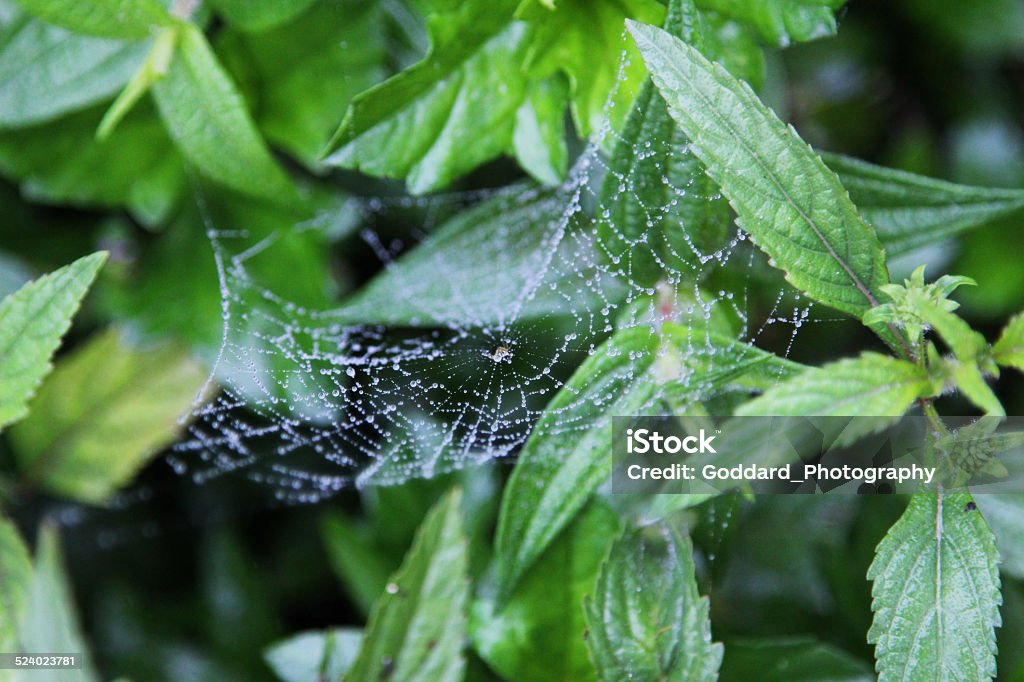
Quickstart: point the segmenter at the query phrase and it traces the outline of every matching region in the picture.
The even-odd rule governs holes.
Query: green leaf
[[[781,640],[728,642],[720,678],[721,682],[745,682],[756,679],[760,682],[870,682],[875,679],[868,665],[835,646],[810,640]]]
[[[483,324],[514,319],[520,321],[556,315],[578,315],[581,310],[600,310],[623,295],[622,285],[603,272],[585,274],[549,266],[553,262],[571,262],[582,268],[587,261],[595,262],[598,256],[584,252],[572,233],[587,227],[571,224],[552,254],[552,233],[562,222],[566,196],[556,191],[519,185],[453,217],[416,248],[406,254],[362,288],[334,314],[338,321],[408,326],[444,326],[452,322]],[[465,287],[465,282],[482,282],[484,286]],[[523,291],[536,292],[524,302]],[[542,282],[536,282],[538,273],[547,273]]]
[[[382,177],[405,178],[410,191],[419,194],[438,189],[502,153],[524,154],[519,163],[543,182],[561,172],[567,157],[562,121],[567,86],[580,135],[589,136],[605,120],[605,105],[610,95],[616,104],[611,110],[615,122],[624,116],[643,71],[635,58],[625,71],[625,84],[617,82],[621,53],[633,49],[621,41],[622,19],[630,14],[645,20],[659,20],[663,9],[653,0],[564,0],[554,8],[524,3],[521,21],[514,15],[520,0],[471,0],[460,3],[436,3],[428,21],[432,48],[422,61],[354,98],[340,126],[326,149],[327,163]],[[542,136],[544,144],[526,146],[525,140]]]
[[[156,0],[17,0],[18,4],[26,11],[48,22],[78,33],[124,39],[136,39],[148,37],[157,27],[169,24],[172,20],[165,8]]]
[[[210,179],[257,198],[273,200],[286,204],[298,204],[298,196],[295,187],[271,155],[255,126],[238,91],[217,60],[202,32],[193,25],[181,25],[178,49],[165,76],[154,83],[153,90],[159,110],[171,136],[187,160]]]
[[[238,75],[238,82],[244,86],[248,78],[256,92],[252,99],[254,118],[270,142],[294,155],[307,166],[318,167],[320,156],[336,125],[339,112],[344,111],[354,96],[384,79],[387,57],[385,23],[381,3],[328,0],[318,0],[291,21],[267,30],[252,33],[226,32],[219,36],[218,48],[224,54],[226,66]]]
[[[867,352],[856,358],[841,360],[821,367],[809,368],[799,375],[768,390],[760,396],[741,406],[735,413],[739,416],[839,416],[890,417],[894,420],[902,416],[917,398],[933,395],[936,391],[927,371],[910,362],[871,352]],[[843,432],[846,437],[853,439],[856,434]],[[878,422],[877,426],[881,429],[885,422]]]
[[[874,621],[867,637],[875,645],[876,667],[880,681],[915,679],[990,679],[996,674],[996,649],[995,628],[1000,624],[999,607],[1001,602],[997,551],[992,534],[981,514],[971,510],[969,493],[944,494],[914,494],[907,509],[879,545],[867,576],[872,582]]]
[[[562,71],[571,83],[571,112],[581,137],[591,137],[610,117],[613,129],[617,129],[628,111],[638,86],[643,79],[644,70],[633,45],[623,35],[623,19],[630,18],[645,22],[660,22],[665,10],[652,0],[524,0],[517,12],[517,17],[528,22],[534,30],[527,65],[532,75],[544,77]]]
[[[645,326],[619,330],[588,357],[546,407],[522,451],[504,492],[495,545],[498,596],[507,594],[517,580],[611,473],[611,416],[648,413],[670,392],[686,392],[692,402],[739,378],[727,370],[743,368],[738,374],[762,368],[750,364],[752,360],[762,361],[778,377],[792,371],[792,366],[748,345],[702,331],[665,322],[661,338]]]
[[[9,433],[21,468],[29,479],[63,495],[91,503],[102,502],[133,477],[151,457],[174,440],[179,430],[178,418],[192,404],[208,373],[179,348],[166,346],[139,350],[128,345],[120,332],[113,329],[95,336],[61,361],[35,397],[31,414]]]
[[[28,592],[32,574],[32,567],[28,552],[15,526],[0,514],[0,651],[9,653],[22,650],[19,639],[17,624],[21,618],[28,601]],[[0,672],[0,680],[13,679]]]
[[[166,74],[173,56],[179,31],[175,26],[161,30],[156,36],[142,64],[133,74],[124,88],[104,115],[97,130],[96,135],[99,140],[103,140],[110,136],[120,122],[149,90],[151,85]]]
[[[315,0],[212,0],[210,4],[231,24],[250,31],[261,31],[290,20],[307,8]]]
[[[593,596],[585,601],[588,629],[588,646],[600,679],[612,682],[631,678],[683,682],[716,681],[723,652],[722,644],[712,643],[708,601],[697,590],[690,540],[664,523],[642,531],[630,531],[615,543],[598,577]]]
[[[1024,493],[979,494],[974,497],[980,511],[993,534],[1000,552],[1000,570],[1018,579],[1024,579]]]
[[[87,647],[74,611],[74,601],[64,565],[58,534],[54,527],[45,524],[40,530],[37,544],[33,575],[30,583],[28,601],[19,626],[20,638],[23,650],[29,652],[78,653],[83,662],[80,669],[65,669],[49,674],[42,672],[33,675],[33,679],[66,682],[89,682],[98,679],[93,669]]]
[[[372,611],[365,632],[362,647],[346,679],[355,680],[393,679],[397,680],[443,682],[461,679],[465,665],[462,649],[466,635],[467,605],[469,597],[467,544],[464,537],[460,510],[461,494],[456,488],[440,501],[426,517],[405,560]]]
[[[471,635],[475,650],[502,678],[519,682],[548,682],[552,680],[571,680],[575,682],[588,682],[597,679],[586,648],[587,627],[583,607],[584,596],[592,593],[600,565],[620,529],[617,515],[598,500],[593,500],[558,536],[524,575],[511,594],[503,599],[486,590],[473,604]]]
[[[321,525],[321,533],[331,566],[341,582],[346,592],[363,612],[368,613],[374,603],[384,592],[392,566],[352,521],[340,513],[330,513],[323,518]]]
[[[355,628],[339,628],[330,630],[300,633],[274,644],[265,651],[264,659],[282,682],[315,682],[340,680],[355,659],[362,639],[362,632]]]
[[[39,385],[52,368],[50,358],[58,346],[84,296],[107,256],[104,251],[80,259],[71,264],[31,282],[0,302],[0,428],[24,417],[28,411],[28,404]]]
[[[158,226],[173,209],[184,192],[186,184],[184,161],[173,145],[151,107],[143,105],[127,116],[119,126],[116,134],[105,140],[95,140],[95,133],[103,111],[93,109],[73,114],[48,124],[15,130],[0,132],[0,167],[6,175],[21,181],[22,193],[29,199],[44,203],[68,204],[82,208],[111,207],[128,209],[137,220],[148,226]]]
[[[629,24],[654,81],[669,105],[670,113],[691,141],[691,146],[737,211],[739,223],[784,272],[790,282],[816,300],[858,317],[877,303],[879,287],[889,281],[883,251],[872,229],[862,220],[838,179],[792,129],[785,126],[757,97],[748,86],[729,75],[722,67],[711,63],[696,50],[656,27]]]
[[[1002,365],[1014,367],[1024,372],[1024,313],[1019,313],[1010,320],[992,350],[995,361]]]
[[[794,42],[803,42],[835,34],[837,27],[835,12],[844,4],[846,0],[698,0],[702,7],[720,12],[725,15],[756,27],[766,41],[778,47],[785,47]]]
[[[147,45],[76,35],[40,21],[30,20],[23,23],[7,41],[0,52],[0,128],[28,126],[50,120],[108,98],[124,85],[144,58]]]
[[[957,184],[873,165],[847,156],[825,153],[821,155],[827,165],[838,174],[860,213],[874,228],[889,257],[901,255],[920,247],[935,244],[957,235],[1021,213],[1024,208],[1024,191],[975,187]]]
[[[702,247],[710,236],[722,232],[731,220],[724,200],[711,199],[717,192],[701,163],[689,149],[687,140],[671,118],[664,100],[650,80],[646,79],[626,120],[621,137],[617,139],[601,189],[600,202],[603,209],[596,228],[602,251],[629,273],[632,281],[651,285],[664,275],[665,266],[687,273],[686,263],[694,261],[693,248],[688,239]],[[670,3],[664,28],[702,51],[704,42],[699,17],[692,0],[674,0]]]

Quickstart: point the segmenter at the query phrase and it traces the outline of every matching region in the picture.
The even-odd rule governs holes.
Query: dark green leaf
[[[668,103],[671,115],[690,140],[694,153],[701,159],[737,212],[740,224],[785,273],[788,280],[814,299],[858,317],[876,303],[880,286],[888,282],[884,253],[872,229],[863,222],[838,179],[791,128],[787,128],[746,85],[732,77],[720,66],[711,63],[693,48],[655,27],[632,23],[630,27],[656,84]]]
[[[371,613],[359,653],[346,678],[354,681],[388,679],[430,682],[447,682],[461,679],[465,665],[462,650],[466,634],[468,592],[468,557],[460,510],[461,496],[457,488],[443,498],[426,517],[401,568],[394,576]]]
[[[178,419],[193,402],[208,373],[179,348],[167,346],[145,349],[132,348],[117,329],[95,336],[69,356],[62,358],[35,398],[31,415],[10,431],[21,469],[30,480],[64,496],[92,503],[103,502],[130,479],[155,454],[174,440],[179,430]]]
[[[809,640],[780,640],[728,642],[720,678],[721,682],[747,682],[755,679],[761,682],[870,682],[875,679],[869,665],[832,645]]]
[[[721,644],[712,643],[708,600],[698,592],[692,555],[693,548],[689,540],[667,525],[660,524],[641,531],[630,531],[615,543],[598,577],[593,596],[586,600],[588,631],[587,642],[600,680],[615,682],[631,678],[669,682],[715,682],[723,652]]]
[[[89,287],[108,255],[104,252],[99,252],[81,259],[22,287],[18,292],[0,301],[0,428],[24,417],[28,411],[28,403],[44,378],[52,368],[51,359]]]
[[[124,85],[143,60],[146,52],[146,45],[77,35],[37,20],[30,20],[23,23],[0,51],[0,128],[21,127],[51,120],[65,113],[77,110],[112,96]]]
[[[971,510],[971,496],[966,493],[913,495],[905,513],[880,543],[867,577],[872,580],[874,621],[867,637],[875,645],[876,667],[880,681],[932,678],[938,674],[951,679],[988,680],[996,674],[996,649],[995,628],[1000,624],[999,607],[1001,602],[997,551],[993,535],[981,514]]]
[[[835,154],[822,154],[826,164],[837,173],[861,214],[873,226],[889,257],[900,255],[922,246],[935,244],[961,233],[984,226],[1010,216],[1020,214],[1024,208],[1024,191],[966,186],[873,165],[853,158]]]
[[[346,592],[360,608],[363,612],[368,613],[374,603],[384,592],[392,566],[352,521],[340,513],[331,513],[324,517],[321,524],[321,532],[330,563],[335,573],[339,578]]]
[[[166,75],[154,84],[153,91],[162,117],[171,136],[187,160],[209,178],[257,198],[275,200],[287,204],[296,204],[298,200],[295,187],[271,155],[255,126],[238,91],[217,60],[202,32],[192,25],[181,25],[178,48]]]
[[[348,670],[355,658],[362,639],[361,631],[354,628],[340,628],[331,630],[301,633],[274,644],[265,651],[264,658],[282,682],[336,682]]]
[[[835,13],[847,0],[699,0],[700,5],[754,26],[758,29],[765,40],[778,47],[785,47],[794,42],[802,42],[835,34],[837,26]]]
[[[128,39],[149,37],[156,27],[168,24],[173,20],[158,0],[16,0],[22,8],[46,21],[78,33],[107,37]]]

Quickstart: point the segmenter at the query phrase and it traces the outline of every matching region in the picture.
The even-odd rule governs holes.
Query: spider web
[[[525,184],[499,190],[418,197],[379,197],[362,201],[357,239],[380,260],[380,271],[363,288],[331,309],[313,309],[294,303],[265,284],[251,264],[281,248],[288,235],[276,232],[254,243],[245,225],[223,224],[203,211],[219,271],[224,325],[222,345],[204,396],[188,417],[187,432],[168,458],[175,470],[200,482],[238,474],[269,486],[281,501],[314,502],[351,486],[388,485],[517,455],[555,394],[567,392],[545,433],[582,433],[610,415],[594,416],[616,399],[615,389],[565,387],[570,376],[617,329],[671,319],[694,329],[690,350],[709,374],[715,371],[716,348],[706,330],[727,319],[734,337],[751,345],[780,326],[787,356],[801,326],[813,320],[810,304],[790,289],[732,222],[712,244],[690,238],[677,206],[685,199],[721,199],[700,189],[709,184],[665,172],[660,181],[671,190],[664,205],[640,204],[646,225],[676,215],[682,240],[655,248],[646,229],[638,236],[616,224],[600,188],[610,172],[608,152],[623,141],[606,127],[581,152],[562,187],[547,189]],[[397,238],[377,228],[387,219],[408,214],[429,217]],[[701,398],[702,374],[682,369],[672,379]],[[628,174],[617,175],[618,189],[641,200],[644,179]],[[663,277],[654,283],[635,274],[642,259],[657,261]],[[770,304],[754,315],[749,297],[752,289]],[[664,411],[663,395],[654,397],[641,413]],[[294,226],[293,231],[326,229],[316,220]],[[650,141],[632,151],[639,156],[657,151]],[[460,209],[449,219],[435,222],[430,215]]]

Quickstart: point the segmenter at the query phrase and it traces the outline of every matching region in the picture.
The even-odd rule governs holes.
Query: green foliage
[[[392,579],[371,613],[359,652],[345,678],[355,680],[388,679],[444,681],[460,679],[465,665],[461,650],[466,631],[468,598],[467,563],[468,559],[460,509],[461,495],[457,489],[450,493],[428,514],[402,566]]]
[[[24,476],[30,481],[66,497],[94,503],[102,502],[129,481],[154,454],[173,441],[179,429],[178,419],[193,402],[208,373],[179,348],[156,347],[149,349],[134,349],[117,329],[95,336],[60,362],[34,398],[32,413],[11,430],[11,438]]]
[[[693,152],[706,164],[709,175],[718,183],[738,215],[738,222],[785,273],[788,281],[814,299],[860,318],[877,301],[881,286],[889,282],[884,253],[872,229],[862,219],[837,178],[791,128],[787,128],[749,88],[689,46],[661,30],[633,23],[629,25],[655,82],[668,103],[671,116],[690,139]]]
[[[51,358],[94,278],[106,259],[106,253],[95,253],[26,285],[17,292],[0,301],[0,428],[24,417],[28,411],[28,403],[44,378],[52,369]]]
[[[876,679],[868,666],[837,647],[813,641],[790,640],[740,642],[728,642],[727,652],[719,679],[723,682],[738,682],[755,679],[765,682],[866,682]]]
[[[585,602],[589,630],[587,642],[600,680],[614,681],[633,677],[681,682],[717,681],[723,651],[722,644],[712,643],[707,599],[700,596],[695,581],[691,542],[667,525],[659,525],[641,532],[628,533],[614,544],[595,585],[594,595]]]
[[[275,644],[266,650],[265,658],[282,682],[318,682],[322,680],[340,680],[354,660],[362,639],[361,630],[350,628],[339,628],[330,631],[300,633]]]
[[[812,40],[835,33],[837,27],[835,13],[843,4],[843,0],[799,0],[795,2],[784,0],[700,0],[701,5],[737,19],[750,23],[759,30],[764,39],[778,46],[785,47],[791,43]]]
[[[993,347],[994,359],[1000,364],[1016,368],[1024,372],[1024,312],[1012,318]]]
[[[18,626],[27,602],[28,588],[31,580],[32,568],[27,549],[13,524],[0,515],[0,648],[5,652],[12,652],[20,649]],[[8,679],[12,676],[0,672],[0,680]]]
[[[169,24],[172,18],[157,0],[18,0],[18,4],[28,12],[46,21],[78,33],[115,38],[134,39],[149,37],[156,27]]]
[[[998,555],[992,534],[980,513],[971,510],[971,497],[968,493],[942,494],[913,495],[906,511],[879,545],[867,577],[873,581],[873,609],[876,615],[867,639],[876,646],[876,668],[880,681],[951,675],[969,679],[985,680],[996,676],[995,628],[999,625],[1000,585],[997,563]]]
[[[308,7],[315,0],[265,0],[254,2],[243,0],[214,0],[212,3],[217,11],[223,15],[230,23],[248,31],[261,31],[283,23],[294,17]]]

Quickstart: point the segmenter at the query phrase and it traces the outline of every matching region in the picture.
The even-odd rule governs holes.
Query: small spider
[[[513,354],[512,348],[508,345],[499,345],[491,352],[483,351],[484,356],[496,363],[511,363]]]

